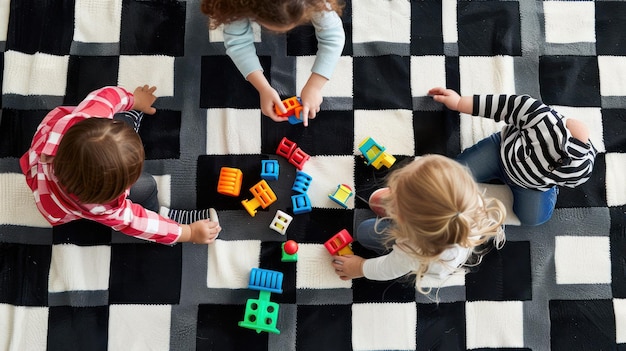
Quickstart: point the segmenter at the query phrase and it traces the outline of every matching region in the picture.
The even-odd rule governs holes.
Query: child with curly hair
[[[105,87],[92,92],[77,106],[60,106],[48,113],[37,129],[30,148],[19,160],[28,185],[33,192],[38,209],[49,223],[54,226],[80,219],[92,220],[133,237],[165,244],[172,244],[177,242],[212,243],[221,230],[219,223],[206,220],[198,220],[190,224],[180,224],[159,214],[156,182],[150,174],[143,172],[144,156],[143,144],[137,132],[143,113],[153,114],[157,111],[152,105],[156,99],[154,92],[156,88],[146,85],[137,88],[131,93],[120,87]]]
[[[201,9],[210,19],[210,28],[214,29],[224,24],[224,43],[227,53],[243,76],[259,91],[261,112],[276,122],[287,121],[287,118],[278,116],[273,107],[278,106],[284,113],[285,110],[278,93],[270,84],[264,74],[254,46],[254,36],[251,25],[252,21],[273,32],[286,32],[299,25],[311,22],[314,27],[318,48],[315,61],[311,70],[311,74],[301,91],[300,96],[303,108],[302,113],[304,126],[308,126],[308,119],[315,118],[323,99],[321,90],[332,74],[342,52],[345,40],[345,35],[341,19],[342,5],[338,0],[275,0],[271,1],[257,0],[243,1],[221,0],[202,0]]]
[[[409,164],[394,171],[387,178],[387,187],[376,190],[370,197],[370,207],[380,217],[366,220],[358,226],[355,238],[361,245],[381,255],[375,258],[365,259],[357,255],[334,256],[332,264],[336,273],[343,281],[363,277],[373,280],[389,280],[401,277],[409,273],[414,274],[420,292],[426,292],[421,286],[421,279],[426,275],[443,278],[455,272],[469,260],[479,263],[482,251],[479,247],[493,239],[497,248],[502,246],[505,238],[502,225],[506,216],[506,211],[500,200],[485,197],[466,167],[453,160],[441,155],[428,155],[417,158]]]

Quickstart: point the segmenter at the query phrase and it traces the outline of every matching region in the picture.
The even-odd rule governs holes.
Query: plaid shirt
[[[134,98],[131,93],[120,87],[106,87],[90,93],[77,107],[60,106],[48,113],[36,130],[30,149],[20,158],[20,165],[29,186],[33,192],[37,207],[50,224],[59,225],[83,218],[95,221],[128,235],[151,241],[167,244],[175,243],[182,231],[178,223],[134,203],[127,199],[130,189],[108,204],[82,204],[75,196],[64,191],[55,177],[52,163],[41,161],[41,155],[55,156],[61,139],[70,127],[86,118],[97,117],[112,118],[115,113],[130,110],[134,104]]]

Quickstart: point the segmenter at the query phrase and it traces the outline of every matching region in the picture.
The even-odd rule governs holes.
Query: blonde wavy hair
[[[324,11],[332,10],[341,15],[344,4],[342,0],[228,0],[202,0],[201,5],[201,11],[210,18],[209,25],[211,29],[216,29],[219,25],[230,23],[244,18],[248,18],[279,26],[298,25],[306,23],[310,21],[314,13]]]
[[[386,231],[389,241],[394,241],[399,248],[423,262],[418,271],[414,272],[418,289],[421,293],[429,293],[421,288],[420,281],[429,268],[430,264],[439,260],[440,253],[456,244],[466,248],[470,248],[475,256],[482,254],[476,249],[494,237],[497,248],[501,248],[505,239],[502,225],[506,216],[505,207],[498,199],[485,197],[478,187],[468,169],[452,159],[439,155],[426,155],[389,174],[387,184],[390,190],[382,200],[382,204],[393,223]]]

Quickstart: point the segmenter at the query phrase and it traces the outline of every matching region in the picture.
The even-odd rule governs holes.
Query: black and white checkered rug
[[[8,0],[0,1],[0,59],[2,90],[0,126],[0,350],[550,350],[626,350],[626,236],[625,232],[626,174],[626,1],[459,1],[349,0],[343,16],[347,42],[333,79],[325,86],[322,113],[307,127],[273,122],[260,114],[257,91],[242,78],[224,51],[220,30],[209,31],[198,0]],[[592,140],[599,152],[592,178],[578,189],[561,189],[554,217],[545,225],[529,228],[516,226],[512,215],[506,229],[508,241],[502,250],[490,253],[475,272],[428,283],[436,288],[430,297],[422,296],[407,279],[392,282],[340,281],[334,273],[322,243],[345,227],[351,234],[361,220],[374,216],[363,200],[382,183],[388,171],[364,165],[356,146],[369,135],[399,159],[397,165],[429,152],[452,156],[501,127],[488,120],[450,113],[424,95],[433,86],[447,86],[463,93],[527,93],[590,125]],[[17,163],[43,116],[55,106],[76,104],[90,91],[109,84],[132,88],[145,83],[158,86],[157,115],[145,117],[140,132],[146,147],[146,169],[156,176],[162,205],[180,209],[217,208],[223,230],[213,246],[181,244],[172,247],[138,241],[91,222],[79,221],[52,229],[38,213]],[[284,98],[298,94],[307,77],[317,48],[312,26],[302,26],[283,36],[258,30],[257,48],[267,75]],[[257,267],[283,272],[283,293],[270,296],[280,307],[276,335],[240,328],[246,300],[259,294],[247,288],[249,271]],[[314,210],[294,216],[285,237],[268,227],[278,209],[293,215],[291,196],[296,168],[275,152],[281,138],[286,137],[311,156],[302,170],[313,178],[308,192]],[[279,180],[267,181],[279,200],[252,218],[239,203],[252,197],[248,189],[260,180],[261,160],[279,160]],[[216,193],[219,170],[226,165],[243,171],[243,186],[239,198]],[[345,210],[327,197],[341,183],[356,189]],[[298,262],[281,262],[281,245],[287,238],[299,242]],[[510,194],[501,185],[491,184],[486,188],[510,204]],[[371,254],[356,243],[353,251],[368,258]]]

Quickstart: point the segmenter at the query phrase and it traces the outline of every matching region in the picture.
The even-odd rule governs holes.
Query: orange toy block
[[[276,195],[265,180],[262,180],[251,188],[250,187],[250,191],[253,195],[255,197],[249,200],[244,200],[241,202],[244,207],[251,216],[254,217],[257,211],[257,208],[260,207],[264,209],[270,205],[277,200]]]
[[[222,167],[220,171],[220,175],[218,181],[217,192],[224,195],[236,197],[239,196],[242,183],[242,179],[243,175],[241,170],[236,168]]]

